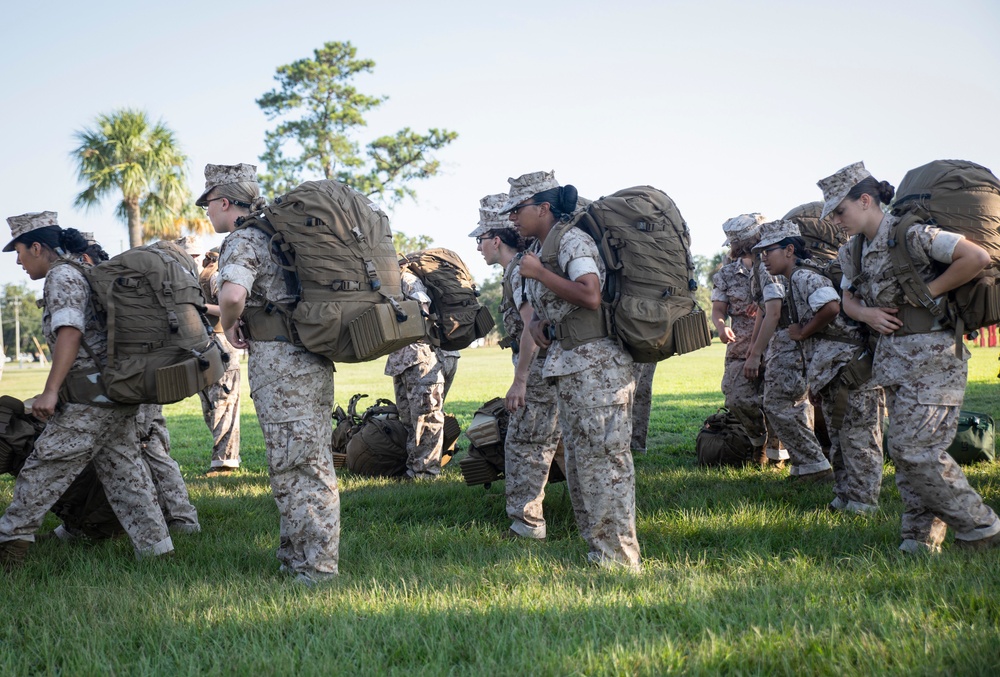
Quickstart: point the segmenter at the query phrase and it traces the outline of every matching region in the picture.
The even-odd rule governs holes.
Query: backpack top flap
[[[838,227],[834,226],[829,216],[825,219],[820,219],[824,203],[820,201],[800,205],[789,211],[782,219],[792,221],[797,224],[813,259],[829,260],[837,257],[839,248],[846,243],[846,238]]]

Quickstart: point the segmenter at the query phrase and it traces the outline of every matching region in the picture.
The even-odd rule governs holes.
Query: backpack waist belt
[[[558,340],[564,350],[571,350],[577,347],[609,336],[607,324],[607,315],[603,306],[598,309],[594,310],[577,308],[565,316],[561,322],[553,324],[555,334],[553,340]]]
[[[246,308],[242,316],[249,338],[255,341],[277,341],[295,344],[295,334],[291,326],[291,322],[287,315],[270,302],[262,306]]]
[[[897,337],[943,330],[945,328],[934,314],[927,309],[906,304],[901,304],[896,316],[902,323],[902,327],[894,332]]]

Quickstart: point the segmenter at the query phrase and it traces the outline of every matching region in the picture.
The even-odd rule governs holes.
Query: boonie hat
[[[722,246],[728,246],[734,241],[743,242],[755,239],[759,235],[760,226],[766,219],[761,213],[756,213],[744,214],[728,219],[722,226],[723,230],[727,237]]]
[[[205,253],[205,249],[202,244],[200,238],[194,235],[186,235],[175,240],[175,243],[181,247],[187,254],[193,258]]]
[[[817,182],[818,187],[822,190],[825,203],[820,218],[824,219],[845,199],[852,188],[865,179],[873,175],[865,167],[863,162],[856,162],[839,170],[834,174]]]
[[[756,252],[790,237],[801,237],[801,232],[798,225],[791,221],[784,219],[761,224],[760,241],[751,249]]]
[[[510,186],[509,197],[500,210],[501,215],[508,213],[522,202],[541,192],[559,187],[559,182],[555,179],[554,170],[549,172],[540,171],[522,175],[516,179],[508,178]]]
[[[205,189],[195,204],[202,207],[207,205],[206,196],[216,186],[247,182],[257,183],[258,181],[255,165],[241,163],[236,165],[221,165],[207,164],[204,171],[206,180]]]
[[[477,228],[469,234],[469,237],[479,237],[489,232],[508,228],[513,230],[514,226],[509,219],[501,215],[500,211],[509,197],[505,193],[484,196],[480,201],[479,212],[480,216]]]
[[[14,244],[17,239],[26,233],[49,226],[59,226],[57,212],[49,211],[40,212],[26,213],[21,215],[8,217],[7,222],[11,230],[11,241],[3,248],[2,252],[9,252],[14,250]]]

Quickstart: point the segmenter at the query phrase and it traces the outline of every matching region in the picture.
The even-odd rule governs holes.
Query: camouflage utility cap
[[[794,237],[801,237],[801,233],[798,225],[792,221],[786,220],[779,220],[766,223],[761,226],[760,239],[759,243],[753,247],[753,251],[759,251],[767,247],[775,244],[787,238]]]
[[[211,190],[218,186],[246,182],[257,183],[258,181],[255,165],[242,163],[235,165],[221,165],[207,164],[205,168],[205,176],[206,182],[204,191],[196,202],[196,206],[207,206],[206,197]]]
[[[99,244],[96,240],[94,232],[86,231],[79,231],[84,240],[87,242],[88,246],[91,246]]]
[[[55,226],[59,226],[58,221],[57,212],[49,211],[37,212],[8,217],[7,222],[11,230],[11,240],[3,249],[4,252],[9,252],[14,250],[14,244],[17,239],[26,233],[46,227]]]
[[[519,204],[531,198],[538,193],[560,187],[555,177],[554,170],[550,172],[536,172],[522,175],[516,179],[508,178],[510,186],[509,196],[500,211],[501,215],[510,212]]]
[[[200,238],[194,235],[186,235],[175,240],[175,243],[181,247],[187,254],[193,258],[205,253],[205,249],[202,244]]]
[[[479,211],[480,216],[477,228],[469,234],[469,237],[479,237],[489,232],[504,229],[513,229],[513,223],[499,212],[509,197],[506,193],[502,193],[481,197]]]
[[[824,219],[846,198],[851,189],[863,180],[872,176],[870,172],[866,169],[863,162],[857,162],[840,169],[836,173],[817,182],[818,187],[822,190],[825,203],[820,219]]]
[[[722,246],[728,246],[733,242],[737,242],[741,243],[756,240],[760,230],[760,226],[766,219],[761,213],[752,213],[748,214],[743,214],[729,219],[724,223],[722,227],[727,239]]]

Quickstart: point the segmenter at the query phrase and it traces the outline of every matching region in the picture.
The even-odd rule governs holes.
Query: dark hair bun
[[[563,213],[569,214],[576,210],[578,199],[578,192],[574,185],[567,185],[559,188],[559,202],[558,209]]]
[[[881,181],[878,185],[878,195],[881,202],[888,205],[892,200],[895,194],[895,189],[892,185],[885,181]]]
[[[88,246],[88,242],[78,230],[74,228],[63,229],[59,235],[59,245],[64,251],[72,253],[81,253],[85,252]]]

